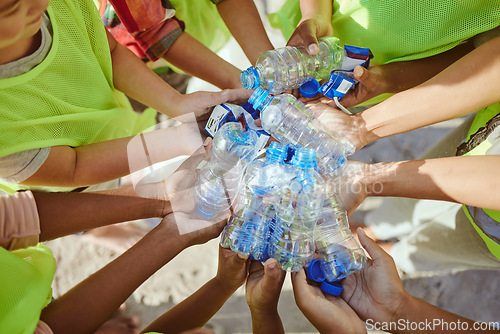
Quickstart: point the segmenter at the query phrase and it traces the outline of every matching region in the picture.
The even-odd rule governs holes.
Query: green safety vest
[[[134,135],[155,124],[154,112],[147,112],[141,115],[134,112],[126,96],[114,88],[111,56],[105,30],[94,3],[90,0],[51,0],[47,11],[53,28],[53,42],[47,57],[37,66],[28,72],[21,75],[0,80],[0,157],[25,150],[62,145],[74,147]],[[20,187],[3,184],[0,188],[12,193]]]

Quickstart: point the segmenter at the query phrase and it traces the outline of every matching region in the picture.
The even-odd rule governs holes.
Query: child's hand
[[[264,265],[256,261],[252,261],[249,268],[249,275],[247,279],[246,290],[246,300],[252,313],[270,313],[277,312],[277,306],[286,272],[280,269],[276,260],[271,258],[266,261]]]
[[[408,294],[405,290],[399,277],[393,259],[386,252],[365,234],[363,230],[359,228],[357,231],[361,245],[365,248],[373,260],[366,269],[355,273],[344,279],[342,284],[344,289],[341,296],[358,315],[363,319],[372,319],[380,322],[393,321],[399,312],[404,309]]]
[[[227,288],[233,292],[237,290],[245,281],[247,277],[249,261],[247,261],[247,257],[244,257],[234,252],[229,249],[225,248],[219,246],[219,254],[218,269],[216,277],[217,281],[222,284],[223,288]]]
[[[323,292],[319,287],[308,284],[306,277],[305,270],[302,269],[297,272],[292,273],[292,282],[294,295],[296,303],[299,308],[310,322],[322,333],[366,333],[366,328],[354,311],[342,298],[330,295]]]
[[[297,27],[290,38],[287,44],[289,46],[301,46],[305,47],[309,54],[315,55],[319,52],[318,39],[320,37],[329,36],[333,36],[333,29],[330,21],[325,18],[316,17],[312,19],[308,19],[301,22]]]

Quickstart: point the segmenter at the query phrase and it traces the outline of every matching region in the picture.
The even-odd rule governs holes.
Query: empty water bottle
[[[244,88],[251,89],[255,89],[261,87],[269,91],[274,94],[278,94],[295,88],[299,88],[302,84],[314,78],[319,79],[324,79],[329,76],[332,70],[341,68],[343,60],[344,50],[339,44],[339,39],[335,37],[319,38],[319,53],[313,56],[308,53],[304,47],[286,47],[268,51],[261,54],[257,60],[255,67],[251,67],[240,73],[240,80]]]
[[[314,115],[312,111],[290,94],[283,94],[276,96],[272,96],[265,90],[258,88],[252,95],[249,100],[255,108],[261,111],[261,119],[263,128],[270,134],[280,142],[286,143],[297,144],[315,150],[318,158],[318,168],[320,172],[327,177],[331,177],[339,173],[345,166],[346,160],[346,156],[354,153],[355,147],[346,137],[331,131],[324,126]]]
[[[291,173],[293,177],[288,183],[282,186],[279,204],[276,204],[276,218],[272,228],[269,246],[269,257],[275,258],[282,269],[290,271],[297,271],[311,261],[315,252],[313,233],[320,209],[323,203],[325,183],[321,175],[315,170],[316,164],[316,156],[315,151],[305,148],[299,148],[295,153],[292,163]]]
[[[326,280],[330,282],[339,280],[348,276],[356,271],[364,269],[366,265],[366,256],[363,250],[354,238],[348,224],[347,214],[337,195],[333,192],[328,191],[329,196],[325,198],[314,232],[315,245],[319,255],[321,268]]]
[[[258,135],[253,131],[244,131],[241,124],[236,122],[231,122],[223,125],[217,132],[214,137],[210,160],[200,171],[195,188],[194,200],[195,200],[198,217],[205,220],[209,220],[216,219],[219,213],[223,213],[229,208],[236,197],[240,181],[246,167],[257,155],[257,147]]]
[[[269,148],[267,148],[265,157],[254,161],[248,166],[242,181],[235,213],[222,233],[221,242],[222,247],[230,247],[233,251],[246,256],[253,260],[263,261],[267,260],[267,251],[270,234],[270,225],[275,215],[275,204],[280,187],[289,180],[288,166],[283,163],[287,153],[287,147],[277,142],[272,142]]]

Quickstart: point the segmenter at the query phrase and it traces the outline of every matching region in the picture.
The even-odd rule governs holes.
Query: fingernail
[[[319,52],[319,50],[318,45],[314,44],[310,44],[312,45],[309,45],[308,49],[310,54],[315,54]]]
[[[209,143],[210,139],[211,138],[206,138],[206,139],[203,144],[204,147],[207,147]]]
[[[363,68],[360,66],[356,66],[353,71],[355,76],[357,77],[361,77],[363,73]]]
[[[276,267],[276,263],[275,262],[271,262],[271,263],[267,265],[269,269],[274,269]]]
[[[248,256],[245,256],[241,254],[238,254],[238,257],[241,259],[246,261],[248,258]]]

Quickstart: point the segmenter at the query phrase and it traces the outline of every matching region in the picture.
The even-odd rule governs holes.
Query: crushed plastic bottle
[[[314,115],[312,111],[290,94],[283,94],[276,96],[272,96],[265,90],[258,88],[252,95],[249,100],[255,108],[261,111],[261,119],[264,130],[270,134],[280,142],[298,145],[315,150],[318,158],[318,168],[320,173],[328,177],[332,177],[338,174],[345,167],[346,161],[346,157],[355,152],[355,146],[345,137],[331,131],[324,126]]]
[[[325,198],[319,216],[314,232],[315,245],[319,254],[321,270],[327,282],[332,282],[342,279],[357,271],[365,268],[367,260],[364,252],[355,239],[348,225],[347,214],[335,192],[328,191],[329,196]]]
[[[240,73],[240,80],[244,88],[251,89],[255,89],[261,87],[267,90],[273,94],[278,94],[293,89],[298,88],[304,83],[314,78],[319,79],[326,79],[334,69],[340,69],[342,65],[344,54],[344,48],[339,45],[339,39],[335,37],[325,37],[319,39],[319,53],[313,56],[308,53],[304,47],[284,47],[262,53],[257,60],[255,67],[251,67]]]
[[[239,185],[245,169],[250,162],[255,159],[258,153],[257,148],[258,135],[253,131],[244,131],[241,123],[231,122],[223,125],[217,132],[214,137],[210,159],[206,165],[201,168],[195,187],[194,199],[196,204],[196,209],[198,217],[205,220],[212,220],[217,218],[218,214],[223,213],[230,207],[237,195]]]
[[[221,240],[221,246],[230,248],[235,252],[247,256],[252,260],[263,261],[267,260],[267,251],[270,234],[270,226],[275,214],[275,205],[280,187],[289,180],[289,167],[283,163],[287,153],[287,146],[273,141],[266,151],[266,156],[249,164],[242,182],[234,214],[222,233]]]
[[[315,170],[316,164],[316,156],[315,151],[305,148],[298,148],[292,160],[292,177],[290,181],[282,186],[279,202],[276,206],[276,217],[272,229],[269,246],[269,257],[275,258],[283,270],[296,271],[308,264],[313,258],[315,251],[313,236],[314,227],[318,218],[319,212],[323,203],[325,187],[324,178]]]

